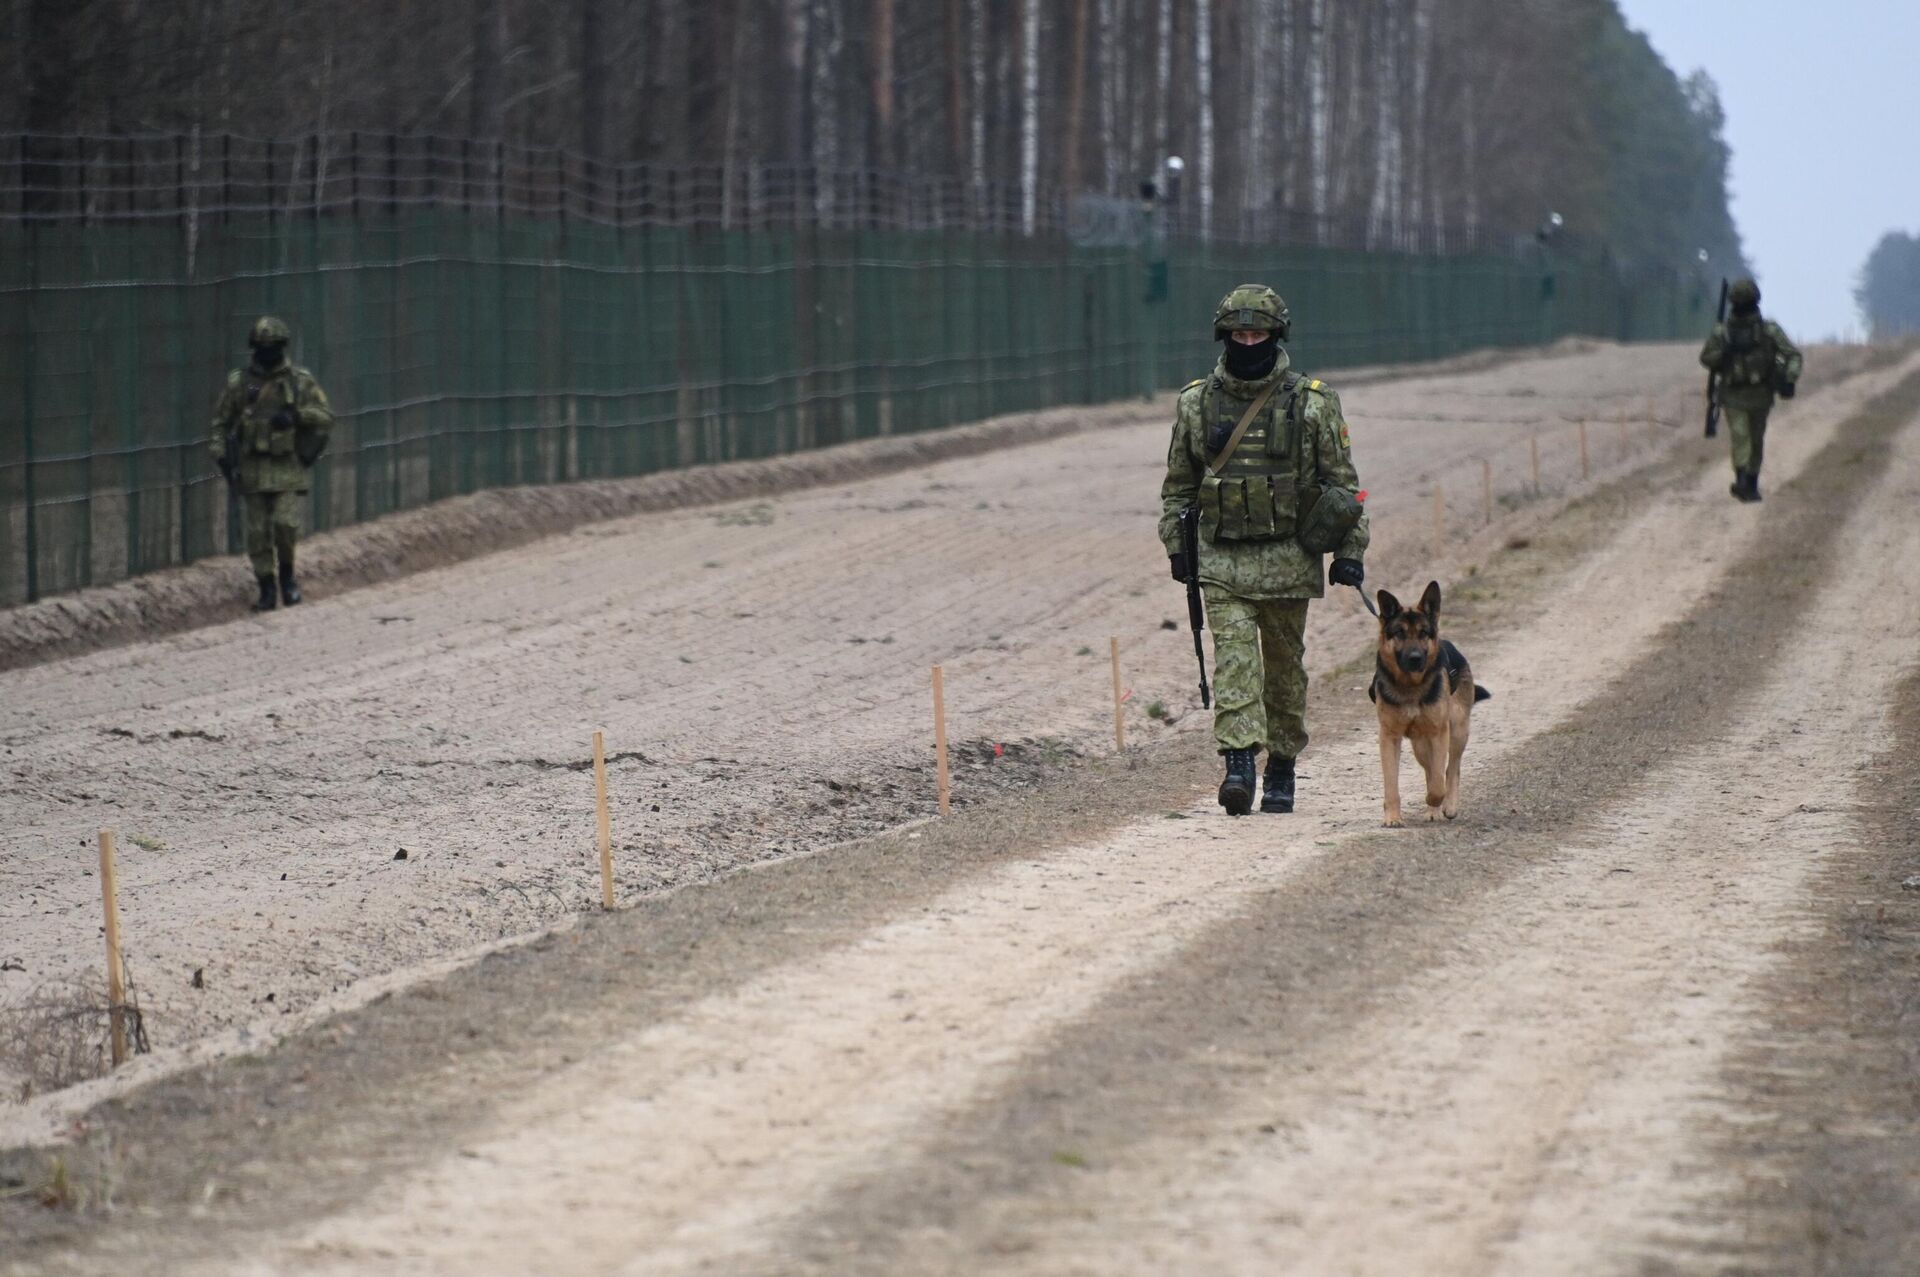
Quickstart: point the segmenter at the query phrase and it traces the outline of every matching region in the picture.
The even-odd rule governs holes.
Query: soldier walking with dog
[[[1729,491],[1738,500],[1751,503],[1762,500],[1758,485],[1767,420],[1776,396],[1792,399],[1804,364],[1802,355],[1777,323],[1760,315],[1760,290],[1752,278],[1740,278],[1727,289],[1728,319],[1715,325],[1703,345],[1699,360],[1715,378],[1719,401],[1727,421],[1735,479]]]
[[[246,549],[260,591],[252,610],[272,611],[281,601],[290,606],[302,601],[295,573],[295,553],[300,532],[303,501],[311,486],[311,470],[326,448],[334,418],[325,393],[310,372],[287,361],[290,328],[279,319],[268,315],[257,320],[248,334],[252,357],[247,367],[231,371],[214,410],[210,446],[216,465],[241,498]]]
[[[1290,813],[1295,805],[1295,761],[1306,745],[1304,631],[1309,601],[1324,595],[1323,556],[1335,555],[1325,580],[1359,588],[1369,533],[1339,399],[1330,388],[1293,370],[1284,344],[1290,337],[1290,312],[1274,289],[1250,283],[1227,293],[1214,316],[1214,336],[1225,348],[1211,375],[1191,383],[1180,393],[1168,456],[1159,529],[1176,580],[1200,585],[1214,635],[1215,737],[1226,768],[1217,798],[1229,814],[1243,815],[1253,808],[1256,753],[1267,750],[1261,810]]]

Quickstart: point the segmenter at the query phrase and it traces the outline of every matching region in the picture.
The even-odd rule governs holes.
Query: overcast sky
[[[1681,77],[1702,66],[1717,82],[1728,117],[1733,215],[1764,292],[1763,307],[1797,340],[1860,333],[1862,326],[1852,296],[1859,266],[1887,230],[1920,231],[1920,148],[1911,135],[1920,118],[1920,0],[1617,0],[1630,25],[1642,31]]]

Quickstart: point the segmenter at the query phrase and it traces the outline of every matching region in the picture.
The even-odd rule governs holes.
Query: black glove
[[[298,419],[292,408],[283,406],[271,417],[271,423],[274,428],[280,430],[286,430],[294,428],[297,424]]]
[[[1329,567],[1328,578],[1333,585],[1360,587],[1364,580],[1364,569],[1361,561],[1348,558],[1335,558]]]
[[[1795,397],[1797,390],[1797,382],[1786,382],[1781,385],[1778,392],[1780,397],[1784,399],[1791,399]]]
[[[1169,556],[1172,580],[1185,583],[1190,575],[1186,555],[1184,551]]]

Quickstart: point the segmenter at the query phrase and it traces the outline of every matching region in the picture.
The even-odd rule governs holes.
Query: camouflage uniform
[[[1715,325],[1701,349],[1700,362],[1718,378],[1720,404],[1727,424],[1736,479],[1731,492],[1742,500],[1759,500],[1757,479],[1763,460],[1765,430],[1776,392],[1791,398],[1803,367],[1803,356],[1776,322],[1763,318],[1758,311],[1759,289],[1751,280],[1736,280],[1727,294],[1734,311],[1726,321]]]
[[[247,553],[262,590],[262,605],[269,606],[276,577],[288,604],[300,601],[294,578],[295,551],[301,528],[302,500],[311,486],[311,467],[325,449],[334,419],[325,393],[309,371],[284,359],[288,328],[280,321],[267,316],[256,323],[250,335],[257,357],[245,368],[231,371],[213,413],[210,442],[213,458],[236,486],[243,506]],[[274,366],[262,368],[260,352],[279,346],[282,355]]]
[[[1224,355],[1211,375],[1187,385],[1179,397],[1161,496],[1160,537],[1170,557],[1180,554],[1179,511],[1196,501],[1201,509],[1199,570],[1214,638],[1216,740],[1222,752],[1266,748],[1271,759],[1291,760],[1306,746],[1304,632],[1308,601],[1324,595],[1323,556],[1309,553],[1294,536],[1300,488],[1323,483],[1355,493],[1359,487],[1338,395],[1326,385],[1293,372],[1283,347],[1270,372],[1248,381],[1231,374]],[[1274,392],[1217,479],[1207,468],[1248,406],[1276,381]],[[1250,295],[1264,294],[1281,306],[1277,335],[1286,336],[1285,306],[1269,290],[1244,287],[1229,294],[1221,309],[1227,332]],[[1362,561],[1370,535],[1364,513],[1335,552],[1335,558]]]

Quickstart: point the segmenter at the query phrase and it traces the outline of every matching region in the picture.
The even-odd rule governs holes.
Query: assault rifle
[[[1707,391],[1707,407],[1704,433],[1706,438],[1715,438],[1721,408],[1717,370],[1710,370],[1708,374]],[[1727,317],[1729,283],[1723,276],[1717,309],[1716,324],[1724,324]]]
[[[239,435],[237,429],[227,431],[223,440],[222,454],[217,464],[225,481],[230,488],[234,485],[237,479],[239,460]]]
[[[1181,548],[1187,571],[1184,582],[1186,590],[1189,619],[1200,675],[1200,692],[1203,709],[1211,707],[1211,697],[1201,633],[1205,625],[1198,570],[1198,523],[1199,511],[1195,505],[1187,505],[1178,514]]]
[[[239,432],[237,426],[224,436],[222,454],[217,464],[225,482],[228,548],[233,549],[239,545],[238,531],[241,527],[243,518],[238,481],[239,476],[240,446]]]

